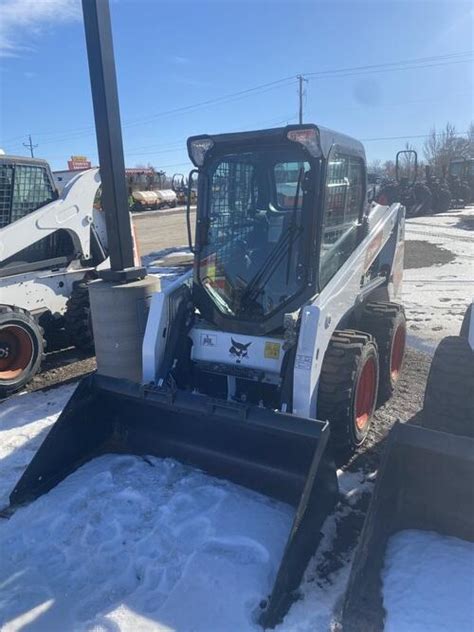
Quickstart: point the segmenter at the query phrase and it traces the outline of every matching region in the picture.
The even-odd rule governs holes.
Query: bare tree
[[[383,165],[383,170],[386,177],[390,178],[394,178],[395,176],[395,162],[392,160],[387,160]]]
[[[381,176],[384,174],[384,170],[382,162],[380,159],[375,159],[369,163],[368,168],[368,172],[374,173],[375,174],[379,176]]]
[[[473,153],[474,143],[474,126],[471,122],[467,137],[462,136],[458,134],[454,125],[448,122],[443,130],[438,133],[435,127],[432,128],[428,137],[424,144],[424,154],[427,162],[437,175],[441,175],[446,172],[452,159],[458,157],[467,157]]]

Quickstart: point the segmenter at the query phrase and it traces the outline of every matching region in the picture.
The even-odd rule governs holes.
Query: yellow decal
[[[268,359],[276,359],[278,360],[280,356],[280,349],[281,345],[279,343],[271,342],[267,342],[265,343],[264,352],[264,357]]]

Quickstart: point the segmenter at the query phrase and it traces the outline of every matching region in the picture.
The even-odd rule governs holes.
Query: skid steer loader
[[[44,160],[2,155],[0,159],[0,397],[15,392],[24,386],[39,370],[46,345],[51,349],[72,345],[84,350],[93,350],[93,338],[91,324],[87,280],[95,277],[97,267],[107,266],[107,238],[104,215],[97,202],[97,193],[100,186],[100,177],[97,169],[82,172],[69,182],[59,196],[56,190],[48,163]]]
[[[404,235],[404,207],[366,204],[366,163],[363,145],[351,138],[311,124],[252,132],[193,137],[188,140],[188,151],[199,177],[194,269],[151,297],[146,324],[140,325],[136,305],[126,313],[117,304],[112,321],[104,306],[108,295],[102,281],[91,282],[91,301],[98,362],[97,373],[83,380],[10,496],[11,510],[45,493],[88,460],[107,452],[171,457],[293,505],[296,515],[274,585],[259,620],[264,627],[274,627],[287,611],[308,562],[319,544],[321,525],[339,499],[333,450],[348,452],[361,445],[366,438],[376,404],[390,396],[398,380],[403,360],[405,332],[404,309],[394,301],[401,290]],[[126,378],[132,359],[130,354],[131,322],[142,340],[140,377]],[[117,296],[125,289],[117,284]],[[188,225],[191,236],[189,199]]]

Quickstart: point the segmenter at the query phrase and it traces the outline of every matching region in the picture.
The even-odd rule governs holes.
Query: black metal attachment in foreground
[[[346,632],[383,632],[384,620],[382,573],[388,540],[394,533],[407,529],[428,530],[474,542],[474,439],[426,429],[418,426],[397,423],[390,432],[385,452],[351,571],[342,612],[342,629]]]
[[[172,458],[201,469],[212,476],[228,480],[292,505],[296,508],[295,518],[267,607],[260,616],[263,627],[274,627],[283,617],[294,598],[309,560],[319,546],[321,526],[338,501],[338,488],[335,466],[327,451],[329,428],[327,423],[273,412],[256,406],[249,406],[244,410],[202,395],[180,392],[164,397],[162,391],[116,379],[93,374],[82,381],[10,496],[11,508],[29,502],[48,491],[84,463],[104,453],[127,453]]]
[[[100,275],[108,280],[124,282],[145,277],[145,269],[134,266],[133,246],[125,172],[121,126],[115,66],[109,4],[108,0],[82,0],[85,32],[95,121],[102,189],[102,204],[105,214],[111,269]]]

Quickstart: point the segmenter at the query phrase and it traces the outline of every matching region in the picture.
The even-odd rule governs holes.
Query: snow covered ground
[[[261,599],[268,597],[291,525],[293,509],[225,481],[219,481],[170,460],[110,455],[91,461],[39,500],[17,511],[9,520],[0,520],[0,631],[46,632],[108,631],[251,632],[261,629],[254,623]],[[344,499],[338,511],[325,522],[323,543],[308,567],[301,589],[302,597],[292,607],[277,632],[309,632],[329,630],[337,602],[345,590],[352,550],[342,559],[340,568],[320,583],[317,570],[336,539],[338,522],[372,484],[371,477],[340,472],[339,482]],[[69,385],[52,390],[16,396],[0,405],[0,507],[8,503],[8,494],[74,389]]]
[[[474,296],[474,206],[437,215],[410,219],[406,223],[406,242],[417,242],[414,247],[422,249],[422,242],[435,245],[452,254],[452,261],[445,263],[436,263],[427,267],[416,267],[405,269],[403,281],[403,303],[406,309],[408,323],[409,343],[421,350],[432,351],[440,339],[448,335],[458,335],[465,309]]]
[[[445,632],[449,630],[466,632],[474,629],[474,543],[469,542],[431,532],[408,530],[399,532],[390,539],[387,549],[383,579],[383,592],[384,606],[387,613],[384,632]]]

